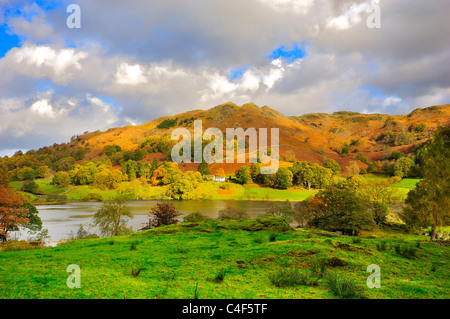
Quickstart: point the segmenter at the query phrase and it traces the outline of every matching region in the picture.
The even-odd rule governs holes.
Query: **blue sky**
[[[282,45],[273,51],[271,55],[267,57],[273,60],[281,58],[287,61],[288,64],[292,63],[297,60],[303,58],[307,56],[306,48],[307,42],[303,41],[299,47],[298,43],[293,43],[291,49],[285,47],[287,46],[283,45]]]
[[[147,122],[164,115],[171,115],[195,109],[207,109],[229,101],[241,105],[252,101],[260,106],[267,105],[287,115],[344,110],[369,113],[406,114],[416,108],[448,103],[450,99],[450,42],[443,30],[450,29],[449,0],[435,0],[434,6],[423,0],[412,0],[407,8],[399,1],[380,0],[383,28],[374,30],[365,25],[367,11],[356,9],[355,3],[370,5],[372,0],[339,0],[321,1],[287,0],[279,1],[257,0],[198,0],[194,2],[169,0],[137,0],[122,3],[105,0],[76,0],[81,8],[82,29],[68,29],[66,25],[68,1],[18,1],[0,3],[0,156],[21,149],[25,150],[67,141],[72,136],[87,131]]]
[[[20,46],[20,40],[18,36],[9,32],[8,33],[8,28],[6,24],[4,24],[0,26],[0,58],[4,56],[11,48]]]

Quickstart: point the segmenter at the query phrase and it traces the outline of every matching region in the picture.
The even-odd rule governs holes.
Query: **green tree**
[[[127,175],[130,181],[135,180],[138,176],[138,164],[133,160],[126,160],[122,165],[122,170],[123,174]]]
[[[330,159],[326,159],[323,163],[323,165],[324,167],[332,170],[334,174],[340,174],[341,172],[341,168],[339,164],[336,160]]]
[[[34,169],[30,167],[24,167],[17,172],[17,176],[18,180],[34,180],[36,174]]]
[[[54,165],[54,171],[64,171],[68,172],[72,167],[75,163],[77,161],[72,157],[64,157],[56,162]]]
[[[256,183],[262,183],[261,168],[261,163],[260,163],[256,162],[258,163],[253,163],[250,168],[250,172],[252,180]]]
[[[71,181],[71,179],[68,172],[63,171],[59,171],[61,172],[58,172],[54,175],[52,180],[52,184],[57,186],[60,187],[66,187],[70,185]]]
[[[293,175],[293,173],[288,168],[284,167],[280,167],[277,172],[276,174],[277,182],[277,187],[281,189],[286,189],[290,187],[292,187]]]
[[[22,191],[34,194],[38,189],[39,187],[37,183],[33,180],[28,180],[23,184],[21,189]]]
[[[102,236],[108,237],[111,236],[117,236],[132,232],[132,229],[128,225],[128,221],[134,217],[126,205],[124,200],[119,197],[109,202],[105,202],[97,211],[93,217],[92,225],[98,229]]]
[[[247,166],[242,166],[236,171],[235,175],[238,182],[240,184],[244,185],[252,182],[252,180],[250,172],[250,168]]]
[[[47,165],[44,165],[37,167],[36,172],[36,177],[43,178],[45,178],[51,175],[51,171],[49,167]]]
[[[178,164],[173,162],[165,162],[157,168],[153,173],[153,174],[151,178],[152,185],[156,186],[157,185],[167,185],[173,183],[177,180],[181,178],[183,175],[182,171],[179,168]]]
[[[321,191],[315,196],[318,200],[317,208],[322,211],[323,215],[314,221],[315,225],[320,228],[331,231],[340,231],[347,234],[356,235],[362,230],[372,230],[375,226],[372,210],[373,206],[365,197],[359,195],[352,190],[344,189],[339,189],[334,187],[330,187]]]
[[[191,181],[191,180],[184,178],[186,179],[180,179],[178,180],[174,183],[173,184],[171,192],[172,192],[172,197],[177,200],[189,200],[194,198],[194,187]]]
[[[202,174],[202,176],[206,175],[210,175],[210,171],[208,163],[207,163],[204,161],[201,162],[203,163],[200,163],[197,170]]]
[[[93,186],[103,190],[111,189],[115,189],[119,186],[120,182],[124,181],[128,178],[122,172],[116,169],[111,170],[107,169],[105,169],[100,172],[95,174],[94,177]]]
[[[432,241],[435,240],[437,227],[443,225],[448,225],[450,222],[450,128],[444,128],[440,127],[426,146],[423,155],[423,164],[422,168],[423,180],[418,183],[415,188],[409,192],[405,201],[406,205],[402,216],[410,227],[431,227],[431,231],[430,236]]]

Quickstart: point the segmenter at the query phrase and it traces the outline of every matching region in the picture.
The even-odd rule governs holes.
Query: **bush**
[[[220,269],[219,271],[213,279],[212,281],[216,283],[220,283],[223,282],[224,279],[226,275],[226,269]]]
[[[337,267],[346,266],[349,264],[344,260],[340,259],[337,257],[333,256],[333,257],[327,259],[323,261],[324,264],[330,267]]]
[[[50,194],[46,196],[46,201],[51,202],[56,202],[63,203],[67,201],[67,197],[66,195]]]
[[[251,217],[247,214],[245,210],[236,208],[229,208],[231,207],[224,209],[219,211],[219,214],[218,219],[220,220],[224,219],[235,220],[247,220]]]
[[[187,215],[183,218],[184,222],[199,222],[204,221],[211,220],[213,219],[197,211],[195,212],[193,212]]]
[[[167,119],[162,122],[159,124],[157,126],[158,129],[168,129],[177,125],[178,120],[177,118],[175,119]]]
[[[280,288],[285,287],[289,287],[301,285],[310,286],[316,286],[318,283],[318,279],[313,277],[307,272],[301,272],[296,268],[291,269],[289,268],[285,268],[274,272],[269,275],[269,279],[272,284]]]
[[[277,238],[276,234],[270,234],[269,237],[269,241],[272,242],[276,241],[276,236]]]
[[[394,248],[396,253],[401,256],[410,259],[412,259],[417,257],[417,248],[413,247],[397,245],[395,245]]]
[[[256,238],[255,239],[254,237],[253,242],[257,244],[261,244],[263,241],[263,239],[259,237]]]
[[[83,201],[92,201],[99,202],[103,201],[102,195],[94,193],[89,193],[89,194],[82,196],[81,199]]]
[[[162,202],[163,203],[158,203],[151,209],[149,213],[150,215],[148,223],[140,230],[149,229],[165,225],[177,224],[178,222],[177,217],[182,214],[175,208],[174,204],[170,203]]]
[[[39,187],[37,183],[33,180],[27,180],[23,185],[21,189],[22,191],[30,193],[35,194]]]
[[[144,268],[141,266],[132,266],[131,271],[131,276],[133,277],[137,277],[141,274],[140,273]]]
[[[326,273],[327,265],[323,260],[315,260],[311,263],[310,267],[310,271],[312,276],[314,276],[318,278],[322,278]]]
[[[328,273],[325,277],[326,285],[335,296],[341,299],[359,299],[363,298],[363,295],[359,288],[352,279],[339,275],[335,273]]]
[[[378,242],[377,245],[377,250],[380,251],[385,251],[387,247],[387,246],[386,242],[382,241],[383,242]]]

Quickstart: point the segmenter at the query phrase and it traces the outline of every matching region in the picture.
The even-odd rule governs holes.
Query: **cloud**
[[[116,74],[116,80],[118,84],[130,85],[134,85],[147,82],[147,81],[140,66],[141,65],[135,64],[137,65],[130,65],[126,63],[121,63],[123,64],[120,64],[119,68]]]

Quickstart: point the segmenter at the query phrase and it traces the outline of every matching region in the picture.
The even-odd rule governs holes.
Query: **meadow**
[[[169,186],[153,186],[145,182],[139,180],[135,180],[130,182],[122,182],[116,190],[103,190],[89,185],[79,186],[58,187],[51,184],[51,178],[46,179],[36,179],[36,184],[47,194],[41,196],[25,193],[36,204],[47,202],[46,197],[48,195],[64,195],[68,201],[87,201],[94,195],[105,200],[113,199],[120,191],[129,195],[131,200],[152,200],[169,199],[166,195]],[[224,183],[208,182],[202,182],[194,191],[194,199],[213,200],[269,200],[282,201],[286,200],[295,201],[303,200],[316,194],[318,190],[293,187],[285,190],[262,187],[255,184],[242,185],[228,182]],[[400,195],[405,199],[407,194],[421,180],[414,178],[405,178],[399,182],[390,186],[395,187]],[[369,183],[375,180],[387,181],[390,176],[384,175],[378,175],[369,174],[365,175],[360,175]],[[22,182],[11,182],[16,189],[20,190]]]
[[[279,217],[262,217],[246,221],[212,221],[193,223],[182,223],[110,238],[78,239],[50,248],[38,248],[29,250],[11,251],[4,246],[0,256],[0,295],[5,298],[149,298],[192,299],[196,298],[291,299],[324,299],[345,298],[350,296],[337,294],[329,278],[349,281],[357,292],[352,298],[385,299],[448,299],[450,295],[449,251],[447,246],[434,242],[429,242],[427,237],[402,234],[387,230],[380,231],[375,235],[368,232],[356,238],[316,230],[291,228]],[[369,289],[366,283],[368,276],[367,267],[372,264],[380,265],[382,287]],[[69,274],[66,270],[72,263],[80,266],[81,288],[69,289],[66,283]],[[303,279],[299,281],[292,277],[293,270]],[[318,271],[318,264],[325,265]]]

